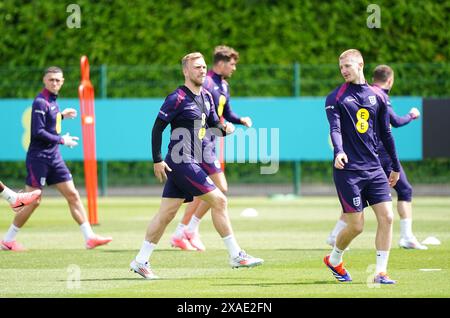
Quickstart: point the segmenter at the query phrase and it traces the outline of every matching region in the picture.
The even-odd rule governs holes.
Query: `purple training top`
[[[30,143],[27,156],[33,157],[52,158],[60,155],[59,144],[62,144],[62,139],[59,134],[61,133],[61,124],[62,116],[58,105],[56,101],[57,95],[53,94],[44,88],[40,94],[35,98],[32,105],[31,128],[31,134]]]
[[[176,163],[178,160],[174,156],[180,156],[184,162],[196,161],[201,162],[205,148],[208,145],[207,140],[211,138],[212,133],[209,127],[213,127],[219,120],[215,112],[214,102],[210,93],[203,88],[198,96],[193,101],[180,87],[167,96],[159,112],[158,118],[171,124],[171,140],[168,147],[169,151],[168,153]],[[201,128],[206,128],[206,134],[204,138],[199,139],[199,132]],[[202,112],[205,117],[202,124]],[[204,109],[201,107],[198,105],[204,105]]]
[[[362,84],[344,83],[327,96],[325,107],[327,116],[330,126],[330,132],[331,138],[334,148],[334,156],[343,152],[348,156],[348,162],[345,166],[344,170],[367,170],[380,168],[381,166],[377,151],[380,138],[393,162],[393,171],[400,172],[400,164],[396,153],[394,140],[390,129],[389,116],[386,97],[377,88],[371,87],[366,83]]]

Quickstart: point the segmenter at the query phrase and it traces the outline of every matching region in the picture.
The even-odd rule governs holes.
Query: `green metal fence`
[[[325,96],[338,85],[343,82],[337,64],[324,64],[316,65],[295,63],[285,65],[259,65],[239,64],[237,70],[230,81],[232,96],[266,96],[271,97],[294,96]],[[129,98],[164,97],[183,81],[180,65],[167,66],[155,65],[95,65],[91,68],[91,79],[96,91],[96,98]],[[390,66],[394,68],[396,81],[392,95],[432,97],[450,97],[450,64],[446,63],[391,63]],[[43,68],[27,66],[0,66],[0,98],[33,98],[42,87],[42,80]],[[76,98],[80,76],[80,66],[62,66],[64,70],[65,83],[61,95],[67,98]],[[301,162],[292,162],[293,191],[296,195],[301,193],[301,175],[302,169]],[[108,162],[101,162],[99,168],[102,195],[106,194],[108,170]],[[365,71],[367,81],[371,80],[370,73],[377,64],[366,64]]]
[[[322,64],[318,65],[293,63],[286,65],[258,65],[240,64],[231,81],[232,96],[325,96],[342,81],[337,64]],[[183,81],[180,66],[140,65],[101,65],[91,67],[91,79],[96,90],[96,98],[123,98],[164,97]],[[398,63],[391,63],[396,75],[396,82],[391,95],[434,97],[446,97],[450,95],[450,63],[420,63],[416,64]],[[0,66],[0,98],[33,98],[42,86],[42,68],[27,66]],[[77,97],[77,89],[80,79],[80,71],[79,66],[62,66],[65,74],[65,84],[61,93],[65,97]],[[365,68],[367,81],[371,79],[370,73],[376,65],[368,64]]]

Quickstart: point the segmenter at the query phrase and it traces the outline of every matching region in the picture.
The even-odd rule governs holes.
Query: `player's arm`
[[[215,110],[214,102],[210,95],[207,95],[210,100],[210,102],[211,106],[209,115],[207,120],[208,126],[209,128],[213,128],[213,132],[215,135],[223,137],[234,132],[235,128],[233,124],[230,122],[225,123],[221,123]]]
[[[178,114],[182,107],[175,107],[177,104],[178,94],[176,90],[175,92],[167,96],[162,106],[155,121],[152,131],[152,154],[154,165],[154,173],[157,178],[160,182],[167,180],[166,170],[168,171],[172,171],[170,167],[164,162],[161,154],[162,138],[163,132],[168,125]]]
[[[56,143],[64,144],[64,139],[57,134],[54,134],[46,130],[46,122],[47,106],[44,100],[38,98],[33,102],[32,109],[31,134],[32,138],[35,138],[49,143],[58,144]]]
[[[230,105],[229,101],[228,100],[224,106],[223,115],[223,117],[229,122],[230,122],[234,124],[239,124],[243,125],[247,127],[251,127],[252,125],[252,121],[250,117],[240,117],[234,112],[233,111]]]
[[[326,101],[325,108],[327,116],[328,121],[330,126],[330,135],[334,150],[334,166],[338,169],[343,169],[348,160],[347,156],[343,149],[343,144],[341,131],[340,110],[338,104],[334,99],[334,98],[329,96]]]
[[[72,108],[65,108],[61,113],[62,119],[73,119],[77,117],[77,110]]]
[[[396,114],[391,106],[387,106],[388,111],[391,125],[396,128],[401,127],[411,122],[413,119],[412,115],[409,113],[404,116],[400,116]]]
[[[390,118],[387,105],[383,101],[380,104],[380,110],[378,116],[378,122],[380,129],[380,138],[387,152],[391,158],[392,162],[392,171],[389,177],[389,184],[393,187],[399,179],[400,173],[400,163],[396,151],[394,139],[391,131],[390,124]]]
[[[152,131],[152,153],[154,165],[154,171],[155,175],[160,182],[167,180],[166,170],[172,171],[168,165],[164,162],[161,154],[162,136],[163,132],[169,123],[157,117],[154,124]]]
[[[386,96],[386,100],[387,108],[389,114],[390,122],[391,125],[396,128],[401,127],[408,124],[409,123],[413,120],[418,118],[420,115],[420,113],[418,109],[414,107],[409,111],[409,113],[403,116],[400,116],[395,113],[391,104],[390,100],[388,96]]]

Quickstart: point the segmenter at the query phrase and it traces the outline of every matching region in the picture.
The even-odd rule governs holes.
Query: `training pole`
[[[88,218],[91,225],[98,225],[97,208],[97,195],[98,183],[97,170],[96,149],[95,126],[94,92],[93,86],[91,83],[89,73],[89,64],[87,56],[81,56],[81,82],[78,89],[80,104],[83,143],[84,161],[85,179],[88,207]]]

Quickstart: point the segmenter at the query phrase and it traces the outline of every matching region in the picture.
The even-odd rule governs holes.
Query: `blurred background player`
[[[408,249],[415,249],[426,250],[427,246],[420,244],[412,231],[412,187],[407,178],[402,166],[400,164],[400,177],[394,188],[396,190],[398,198],[397,203],[397,208],[400,218],[400,235],[399,246]],[[413,107],[406,116],[398,116],[394,111],[388,95],[394,83],[394,72],[391,67],[384,65],[379,65],[374,69],[373,76],[373,81],[372,85],[381,90],[387,101],[390,123],[394,127],[401,127],[408,124],[413,120],[419,118],[420,114],[419,110]],[[378,153],[381,164],[387,176],[389,176],[392,169],[392,161],[383,145],[380,141],[378,148]],[[337,234],[346,226],[345,215],[343,213],[327,239],[329,245],[334,246]]]
[[[337,192],[343,211],[346,215],[347,225],[337,236],[335,245],[331,253],[324,258],[324,262],[339,282],[347,282],[352,281],[350,274],[346,271],[343,265],[343,255],[345,250],[356,236],[362,233],[364,224],[364,208],[370,205],[375,213],[377,220],[377,229],[375,241],[376,251],[376,270],[373,282],[383,284],[395,284],[387,275],[387,267],[392,238],[392,232],[393,214],[390,187],[395,185],[399,178],[400,170],[400,163],[397,157],[394,140],[390,128],[387,102],[380,92],[366,83],[363,71],[364,63],[362,55],[358,50],[351,49],[342,53],[339,58],[340,71],[345,80],[344,84],[336,88],[332,93],[327,96],[325,108],[330,127],[330,134],[334,149],[334,163],[333,176]],[[377,152],[377,138],[381,139],[387,152],[392,160],[392,170],[388,179],[382,168]]]
[[[155,121],[152,133],[152,150],[155,176],[161,181],[167,180],[164,187],[159,211],[152,219],[147,229],[145,239],[139,252],[130,264],[131,270],[147,279],[154,279],[158,278],[153,272],[149,263],[149,259],[166,228],[184,202],[191,202],[196,195],[210,204],[212,211],[212,220],[217,231],[222,238],[229,254],[229,262],[232,268],[241,267],[252,267],[263,263],[262,259],[252,257],[244,252],[237,243],[233,233],[227,210],[227,198],[215,185],[199,162],[206,146],[205,138],[207,129],[215,128],[215,132],[222,136],[234,132],[234,126],[230,123],[222,124],[216,114],[212,97],[202,86],[206,75],[206,64],[201,53],[196,52],[186,55],[182,60],[182,68],[185,79],[184,85],[177,88],[174,92],[167,96]],[[171,126],[171,138],[167,155],[163,161],[161,153],[162,135],[169,122]]]
[[[20,192],[18,193],[10,189],[0,181],[0,196],[6,200],[10,205],[12,209],[16,212],[20,211],[24,206],[28,205],[39,198],[41,194],[40,188],[30,192]]]
[[[252,127],[252,121],[250,117],[240,117],[232,111],[230,103],[230,94],[229,85],[226,79],[230,78],[235,70],[239,59],[239,53],[230,47],[224,45],[215,47],[213,57],[213,68],[207,74],[203,86],[213,97],[217,115],[222,120],[224,119],[234,124],[240,124],[248,127]],[[171,245],[179,248],[183,250],[193,250],[204,251],[205,247],[200,238],[199,231],[199,225],[202,218],[210,208],[210,204],[196,197],[193,202],[189,203],[186,209],[182,219],[171,238]],[[200,164],[207,173],[217,187],[226,195],[228,188],[227,181],[221,168],[221,164],[217,158],[216,153],[216,137],[213,133],[210,138],[206,138],[209,144],[205,149],[206,153],[205,158]]]
[[[74,118],[78,115],[75,109],[68,108],[60,112],[56,99],[64,81],[62,70],[58,67],[53,66],[46,69],[43,79],[44,88],[34,100],[32,106],[31,131],[30,145],[27,152],[26,161],[27,172],[26,183],[26,191],[31,192],[40,189],[46,185],[55,185],[59,192],[66,198],[72,216],[79,225],[84,237],[87,250],[110,242],[112,238],[99,236],[94,233],[86,217],[86,213],[79,194],[74,185],[71,174],[60,154],[59,145],[61,144],[70,147],[76,147],[78,138],[67,134],[60,136],[62,118]],[[39,205],[40,199],[25,207],[17,213],[1,244],[2,250],[21,251],[25,248],[15,240],[20,229]]]

